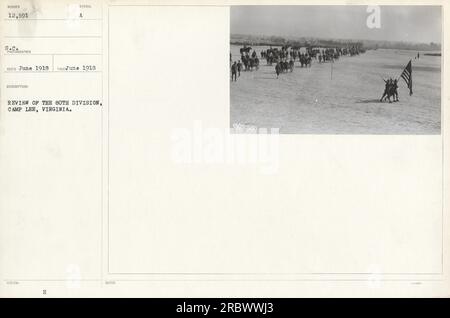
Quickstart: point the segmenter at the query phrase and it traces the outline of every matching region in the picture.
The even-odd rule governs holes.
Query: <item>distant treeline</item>
[[[406,50],[429,51],[441,51],[441,45],[437,43],[423,43],[401,42],[384,41],[364,40],[329,39],[309,38],[304,37],[298,38],[286,38],[279,36],[261,36],[249,35],[231,34],[231,44],[238,45],[248,45],[283,46],[285,45],[307,47],[322,47],[326,48],[347,47],[355,46],[362,47],[366,49],[395,49]]]

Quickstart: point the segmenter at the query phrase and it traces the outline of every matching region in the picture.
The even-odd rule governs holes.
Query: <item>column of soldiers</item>
[[[259,69],[259,59],[255,50],[250,54],[251,47],[245,47],[240,50],[241,55],[241,59],[237,61],[232,62],[232,56],[231,52],[230,55],[231,81],[237,81],[237,79],[240,75],[241,71],[252,71],[254,68]]]
[[[330,61],[332,62],[343,55],[353,56],[365,52],[362,48],[355,46],[344,48],[327,48],[323,49],[308,47],[306,47],[306,53],[300,52],[300,46],[291,46],[287,45],[280,48],[272,48],[272,46],[265,50],[261,50],[261,58],[266,59],[268,65],[275,63],[275,71],[278,77],[280,73],[294,70],[294,63],[297,59],[302,67],[310,67],[312,63],[312,59],[318,59],[319,63]],[[250,55],[251,47],[244,46],[240,49],[241,59],[237,61],[232,62],[232,57],[230,52],[231,76],[231,81],[237,81],[241,71],[253,70],[253,68],[259,69],[259,60],[255,50],[254,49]]]
[[[261,51],[261,58],[265,58],[268,66],[275,63],[275,70],[277,79],[282,72],[294,71],[294,62],[298,59],[302,67],[304,66],[311,66],[311,58],[318,59],[319,63],[329,61],[333,61],[344,55],[355,56],[366,51],[356,46],[348,48],[331,48],[321,49],[306,47],[307,53],[301,53],[299,47],[294,47],[288,50],[289,46],[284,46],[280,49],[271,47]],[[245,47],[241,49],[241,60],[232,62],[232,55],[230,52],[231,77],[231,81],[236,81],[242,70],[252,70],[255,66],[257,69],[260,63],[255,50],[250,54],[251,48]],[[391,96],[394,102],[398,102],[398,79],[383,79],[385,83],[385,88],[382,96],[380,102],[388,100],[391,102]],[[417,53],[417,58],[420,56]]]

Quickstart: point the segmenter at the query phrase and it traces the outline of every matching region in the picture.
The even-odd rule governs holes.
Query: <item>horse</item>
[[[279,75],[281,71],[281,66],[280,62],[278,62],[275,67],[275,70],[277,78],[278,78]]]
[[[311,66],[311,62],[312,60],[310,56],[304,55],[302,54],[300,57],[301,68],[302,67],[309,67]]]
[[[287,72],[288,70],[288,63],[287,61],[283,61],[279,63],[281,63],[281,66],[282,72]]]
[[[248,70],[252,71],[255,67],[257,71],[259,68],[259,59],[256,57],[247,58],[249,57],[246,58],[247,66],[246,70]]]
[[[258,57],[256,57],[252,60],[255,62],[253,62],[256,69],[257,71],[259,68],[259,61]]]
[[[311,55],[310,57],[309,55],[306,59],[306,66],[311,67],[312,61]]]
[[[249,67],[249,60],[247,56],[243,55],[241,56],[241,60],[244,66],[244,70],[247,71]]]
[[[252,48],[250,47],[245,46],[242,48],[240,48],[240,54],[242,55],[244,53],[249,53]]]
[[[294,68],[294,61],[291,59],[289,62],[289,68],[290,72],[293,72]]]

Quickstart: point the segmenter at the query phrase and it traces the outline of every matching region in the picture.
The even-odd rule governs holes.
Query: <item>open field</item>
[[[420,59],[414,59],[417,51],[387,50],[370,50],[358,56],[344,56],[333,63],[319,63],[314,60],[311,68],[301,68],[297,61],[293,73],[282,73],[277,80],[274,67],[266,65],[266,61],[261,59],[259,70],[243,72],[236,82],[230,82],[230,126],[236,125],[262,128],[280,128],[280,133],[317,134],[440,134],[441,124],[441,57],[420,55]],[[399,80],[399,95],[400,101],[395,103],[379,102],[384,89],[384,83],[381,77],[398,78],[410,59],[412,59],[413,96],[409,96],[409,91],[403,79]],[[232,61],[240,59],[239,46],[231,45]],[[260,51],[267,47],[254,47],[260,57]]]

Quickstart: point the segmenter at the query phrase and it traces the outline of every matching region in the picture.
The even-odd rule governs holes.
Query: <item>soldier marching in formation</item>
[[[237,81],[237,65],[236,60],[231,66],[231,81]]]
[[[387,98],[389,101],[390,104],[391,102],[391,97],[393,97],[393,102],[397,102],[399,101],[398,96],[398,81],[397,79],[393,80],[392,78],[386,79],[388,80],[383,79],[385,83],[385,87],[384,92],[381,98],[380,97],[380,102],[385,101]]]

